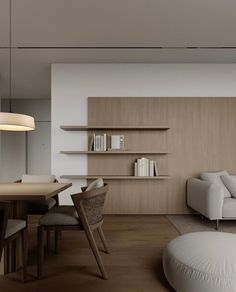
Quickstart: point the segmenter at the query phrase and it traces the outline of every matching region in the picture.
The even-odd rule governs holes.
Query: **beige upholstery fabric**
[[[221,180],[222,180],[225,186],[228,190],[230,193],[232,197],[236,198],[236,178],[232,176],[228,175],[223,175],[222,177],[221,175]]]
[[[187,205],[206,217],[212,220],[221,219],[222,217],[222,211],[224,200],[224,193],[222,188],[216,183],[212,183],[194,178],[190,178],[187,183]]]
[[[232,198],[225,198],[224,201],[222,213],[223,218],[236,218],[236,199]]]
[[[219,172],[206,172],[201,174],[200,177],[201,179],[212,183],[216,183],[220,185],[223,189],[225,198],[226,197],[231,197],[231,195],[229,191],[225,186],[221,179],[221,176],[225,175],[229,175],[227,171],[221,171]]]
[[[9,219],[7,223],[7,227],[5,235],[5,239],[11,236],[21,230],[25,228],[26,226],[26,221],[23,220]]]
[[[236,235],[228,233],[218,232],[194,232],[177,237],[177,238],[169,243],[164,252],[163,259],[164,272],[169,282],[174,289],[179,292],[236,292],[236,255],[235,251],[236,241]]]
[[[34,175],[24,174],[22,177],[22,181],[20,182],[25,183],[53,183],[55,180],[55,176],[53,175]]]
[[[51,211],[40,218],[39,223],[41,225],[47,226],[54,225],[80,225],[78,215],[74,207],[75,206],[57,206],[53,208],[52,207]]]
[[[89,191],[97,188],[105,186],[104,185],[104,183],[102,178],[99,178],[89,184],[86,190],[87,191]]]

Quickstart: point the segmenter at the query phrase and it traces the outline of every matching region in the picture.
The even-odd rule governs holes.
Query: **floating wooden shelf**
[[[167,130],[171,128],[168,126],[108,126],[110,125],[104,126],[90,126],[72,125],[63,125],[59,127],[62,128],[60,129],[67,131],[79,131],[98,130]]]
[[[74,151],[71,150],[67,151],[60,151],[61,154],[81,154],[98,155],[113,155],[113,154],[117,155],[134,154],[140,154],[149,155],[147,154],[165,155],[169,153],[170,152],[162,151],[111,151],[113,150],[109,151]]]
[[[171,178],[167,175],[153,176],[154,177],[149,176],[143,177],[145,176],[128,176],[122,175],[124,176],[114,175],[62,175],[61,178],[68,179],[97,179],[98,177],[102,177],[103,179],[112,180],[163,180]]]

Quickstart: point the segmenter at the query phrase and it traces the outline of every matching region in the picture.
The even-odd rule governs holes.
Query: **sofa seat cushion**
[[[170,242],[167,246],[164,252],[163,259],[164,272],[169,282],[175,291],[184,292],[236,292],[236,255],[235,251],[236,241],[236,234],[217,232],[195,232],[180,236]]]
[[[231,196],[231,195],[229,191],[225,186],[222,180],[221,181],[221,176],[225,175],[229,175],[227,171],[222,171],[218,172],[207,172],[201,173],[200,178],[203,180],[213,183],[219,184],[222,188],[224,192],[224,197],[226,197],[230,198]]]
[[[28,213],[31,214],[43,214],[47,213],[50,209],[56,205],[56,200],[54,198],[50,198],[46,200],[40,200],[30,201],[28,204]]]
[[[225,198],[224,200],[222,213],[222,217],[225,218],[236,218],[236,199],[232,198]]]
[[[25,228],[26,226],[26,221],[22,220],[13,219],[9,219],[7,223],[7,226],[5,235],[5,239],[9,238],[11,236],[21,230]]]
[[[51,211],[46,214],[40,218],[39,223],[40,225],[47,226],[64,225],[62,226],[69,225],[76,225],[80,226],[81,225],[77,212],[74,207],[75,206],[57,206],[53,208],[52,207]]]

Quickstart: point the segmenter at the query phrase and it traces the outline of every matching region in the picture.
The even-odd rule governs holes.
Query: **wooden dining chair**
[[[31,215],[42,215],[46,213],[53,207],[59,203],[58,200],[58,195],[56,195],[52,198],[50,198],[44,201],[45,200],[39,200],[29,201],[28,204],[28,214]],[[58,182],[54,175],[38,175],[24,174],[20,180],[16,181],[16,183],[56,183]]]
[[[59,231],[67,230],[84,231],[97,263],[103,278],[107,280],[107,274],[95,240],[93,234],[94,230],[97,230],[105,251],[107,253],[109,253],[108,246],[102,229],[103,219],[103,213],[102,213],[105,200],[108,189],[108,184],[103,186],[86,192],[86,187],[82,188],[83,192],[71,195],[74,205],[75,206],[59,206],[52,209],[52,211],[43,216],[40,220],[40,225],[38,228],[38,278],[41,278],[42,274],[44,251],[44,231],[50,230]],[[55,237],[55,249],[58,253],[58,236]]]
[[[6,247],[15,240],[19,238],[21,238],[22,242],[22,265],[23,277],[23,281],[26,282],[27,274],[27,265],[28,247],[27,236],[26,221],[22,220],[12,219],[8,219],[9,215],[10,207],[10,203],[8,202],[0,202],[0,261],[2,257],[3,248]]]
[[[52,208],[57,205],[59,205],[59,201],[58,194],[51,198],[50,198],[46,200],[36,200],[30,201],[28,202],[27,213],[29,215],[43,215],[47,213]],[[55,177],[55,175],[40,175],[24,174],[21,179],[16,181],[16,183],[57,183],[58,181]],[[50,231],[48,231],[47,234],[47,249],[49,252],[51,243],[50,238]]]

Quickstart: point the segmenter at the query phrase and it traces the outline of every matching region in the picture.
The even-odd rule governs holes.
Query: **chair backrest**
[[[2,252],[4,245],[5,236],[7,225],[8,218],[9,216],[10,206],[10,202],[0,202],[0,259],[1,261]]]
[[[84,227],[87,225],[93,225],[102,222],[103,218],[103,209],[107,192],[108,190],[108,186],[109,185],[105,184],[103,185],[105,186],[88,191],[87,191],[83,187],[84,192],[71,195],[73,202],[78,214],[81,221]]]
[[[56,180],[54,175],[36,175],[24,174],[22,177],[21,182],[24,183],[50,183],[57,182],[57,180]]]

